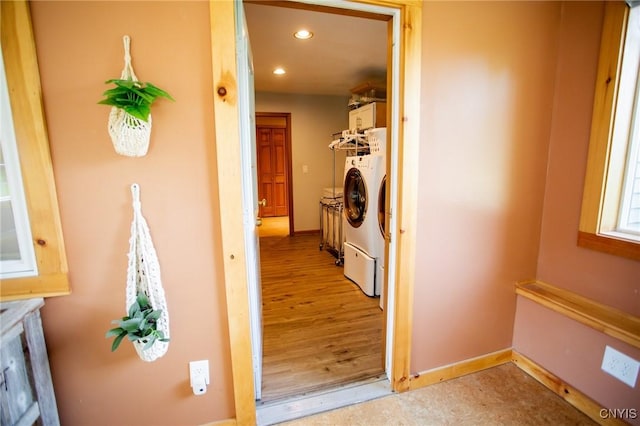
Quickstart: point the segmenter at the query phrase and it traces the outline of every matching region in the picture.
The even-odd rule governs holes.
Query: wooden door
[[[256,131],[257,141],[258,187],[258,200],[266,200],[266,205],[262,206],[260,214],[262,217],[285,216],[289,215],[288,206],[288,193],[286,135],[286,129],[277,127],[257,126]]]

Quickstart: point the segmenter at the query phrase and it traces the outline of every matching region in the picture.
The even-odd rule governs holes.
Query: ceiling
[[[378,20],[262,4],[244,3],[245,12],[253,57],[255,90],[268,92],[323,95],[337,95],[350,96],[350,89],[366,82],[386,82],[386,62],[387,22]],[[300,40],[293,37],[294,32],[304,27],[315,34],[312,39]],[[279,76],[272,73],[275,67],[284,67],[288,73]]]

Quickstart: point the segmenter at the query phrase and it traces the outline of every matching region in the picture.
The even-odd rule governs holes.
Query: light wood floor
[[[262,225],[256,229],[258,229],[259,237],[285,236],[289,235],[289,216],[279,216],[277,217],[266,217],[262,218]]]
[[[368,298],[354,283],[344,278],[342,266],[335,266],[335,258],[327,252],[319,250],[320,235],[300,235],[293,237],[264,237],[260,239],[263,309],[263,402],[305,393],[383,374],[382,333],[383,317],[378,298]]]

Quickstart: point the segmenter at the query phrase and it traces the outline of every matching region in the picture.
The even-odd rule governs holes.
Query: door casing
[[[355,10],[379,10],[393,17],[389,21],[390,33],[398,36],[396,53],[388,53],[396,75],[390,75],[393,90],[387,123],[391,123],[391,149],[387,167],[392,172],[387,187],[388,195],[387,266],[389,278],[388,292],[392,295],[391,317],[386,326],[391,329],[391,358],[390,379],[393,390],[402,392],[409,389],[413,306],[413,287],[415,275],[419,138],[420,124],[420,84],[422,3],[417,0],[359,0],[355,2],[322,1],[323,5],[347,6],[351,14]],[[249,307],[244,240],[236,237],[243,234],[242,205],[242,177],[240,171],[240,148],[239,121],[237,105],[238,93],[236,59],[234,1],[209,0],[210,12],[216,146],[216,164],[212,164],[218,171],[218,186],[221,236],[227,307],[233,387],[237,424],[256,424],[256,407],[254,395]]]

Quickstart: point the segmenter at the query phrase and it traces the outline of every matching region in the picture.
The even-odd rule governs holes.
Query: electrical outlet
[[[192,361],[189,363],[190,371],[190,378],[192,382],[199,378],[204,378],[206,384],[209,384],[209,365],[208,360],[202,360],[198,361]]]
[[[633,388],[636,382],[640,368],[640,362],[608,346],[606,346],[602,363],[601,369]]]
[[[209,374],[209,365],[208,360],[202,360],[198,361],[192,361],[189,363],[190,375],[190,384],[192,388],[195,395],[203,395],[206,391],[206,386],[210,383]]]

